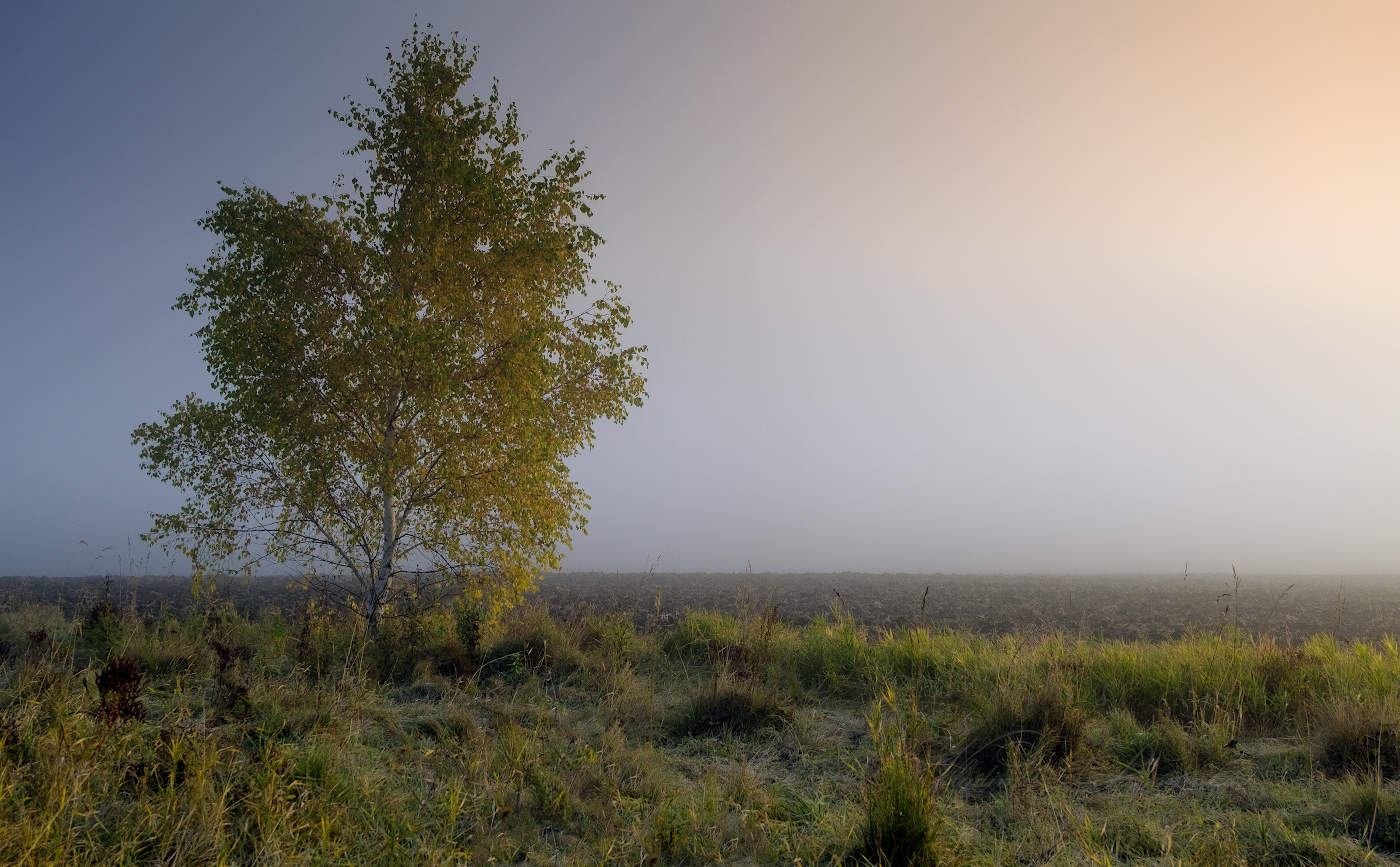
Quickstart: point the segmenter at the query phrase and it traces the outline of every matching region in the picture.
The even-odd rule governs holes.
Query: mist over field
[[[479,73],[518,104],[532,154],[580,142],[598,192],[596,276],[620,283],[635,317],[627,339],[650,347],[649,398],[624,427],[603,426],[594,449],[571,463],[592,501],[588,536],[575,537],[567,571],[686,572],[1176,573],[1188,560],[1198,572],[1351,573],[1399,570],[1400,461],[1396,459],[1400,255],[1395,240],[1399,12],[1390,4],[930,4],[471,4],[423,2],[416,14],[481,46]],[[354,170],[345,133],[329,116],[412,20],[399,5],[359,2],[324,8],[241,4],[235,9],[36,5],[12,11],[0,63],[8,80],[30,82],[0,95],[8,130],[0,143],[0,268],[9,328],[0,355],[0,450],[0,574],[102,574],[180,493],[141,474],[129,432],[179,395],[208,390],[190,320],[168,308],[213,242],[193,222],[219,197],[215,181],[259,183],[276,194],[323,191],[336,172]],[[147,571],[184,573],[186,565],[153,552]]]

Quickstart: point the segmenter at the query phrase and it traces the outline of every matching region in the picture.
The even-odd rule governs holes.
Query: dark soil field
[[[780,621],[802,626],[838,607],[866,628],[921,626],[986,634],[1055,633],[1113,638],[1166,639],[1229,625],[1289,642],[1326,632],[1342,640],[1375,640],[1400,633],[1400,576],[1240,576],[1238,586],[1230,575],[1148,576],[931,575],[842,573],[792,574],[561,573],[545,577],[534,599],[560,618],[591,612],[628,612],[639,627],[670,624],[687,610],[720,610],[742,615],[763,613],[773,606]],[[80,612],[105,595],[134,613],[152,617],[164,608],[178,615],[206,604],[192,595],[188,579],[166,576],[58,578],[0,577],[0,611],[28,604],[54,604],[69,614]],[[213,591],[249,617],[271,607],[289,613],[300,610],[307,596],[293,578],[230,579]]]

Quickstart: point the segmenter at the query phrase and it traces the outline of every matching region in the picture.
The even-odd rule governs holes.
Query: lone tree
[[[182,509],[157,515],[148,537],[190,557],[196,581],[215,572],[249,571],[268,561],[299,564],[316,587],[364,617],[371,633],[396,602],[411,594],[465,592],[493,609],[517,602],[583,525],[587,496],[570,478],[565,460],[591,445],[599,418],[621,421],[644,397],[645,347],[624,347],[620,335],[631,319],[615,285],[590,278],[590,260],[602,239],[582,221],[591,215],[583,152],[572,146],[528,167],[515,105],[503,103],[494,83],[486,97],[461,98],[476,60],[476,50],[417,25],[396,56],[391,50],[387,83],[368,82],[378,100],[330,112],[360,136],[348,153],[365,155],[365,177],[336,181],[333,196],[278,198],[258,187],[221,187],[224,197],[199,223],[220,241],[173,306],[204,322],[197,331],[217,400],[189,396],[133,433],[144,471],[187,492]]]

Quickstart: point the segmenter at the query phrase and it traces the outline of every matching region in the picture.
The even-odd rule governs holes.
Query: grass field
[[[1250,634],[1226,616],[1175,639],[1124,640],[1039,629],[997,635],[917,625],[882,627],[852,617],[842,595],[827,614],[796,623],[752,593],[725,612],[698,610],[657,617],[572,604],[561,614],[537,604],[485,625],[469,609],[397,618],[371,643],[316,607],[251,613],[219,601],[142,612],[118,596],[65,607],[14,599],[0,616],[0,863],[494,863],[1387,864],[1400,854],[1400,649],[1389,639],[1344,644],[1327,634],[1284,641]]]

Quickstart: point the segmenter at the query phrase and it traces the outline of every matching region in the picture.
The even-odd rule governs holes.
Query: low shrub
[[[251,647],[231,640],[226,644],[217,637],[210,637],[209,644],[215,654],[216,660],[210,701],[213,708],[220,712],[233,712],[249,710],[249,690],[246,666],[254,654]]]
[[[474,664],[479,664],[481,649],[481,640],[484,617],[482,610],[478,605],[464,601],[458,605],[453,613],[454,631],[462,653],[466,660]]]
[[[427,612],[409,599],[381,623],[378,631],[366,646],[366,661],[372,674],[385,683],[405,684],[436,675],[455,677],[468,676],[478,669],[481,658],[479,651],[482,616],[478,609],[464,605],[449,614]]]
[[[96,684],[99,694],[98,714],[108,725],[129,719],[145,719],[145,708],[142,699],[142,675],[133,660],[123,656],[116,656],[111,659],[96,677]]]
[[[428,642],[426,623],[422,612],[409,600],[407,604],[386,613],[376,632],[367,644],[365,658],[371,672],[383,682],[400,683],[414,679],[419,660],[423,658]]]

